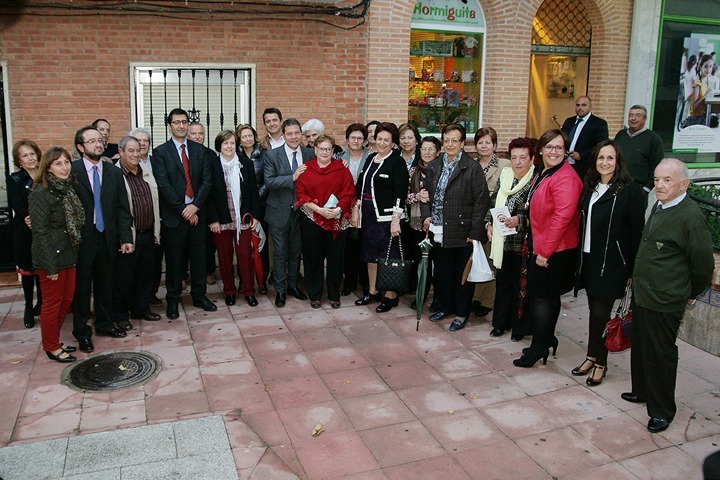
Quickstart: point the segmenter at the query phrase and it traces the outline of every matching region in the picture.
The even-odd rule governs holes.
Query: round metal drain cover
[[[73,364],[64,371],[62,377],[62,383],[75,390],[104,392],[116,390],[145,383],[156,376],[161,371],[161,359],[156,355],[148,352],[130,351],[114,351],[93,356]]]

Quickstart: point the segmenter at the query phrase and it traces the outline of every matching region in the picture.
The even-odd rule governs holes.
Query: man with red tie
[[[161,232],[166,260],[167,315],[171,320],[179,317],[178,307],[182,290],[183,253],[186,248],[189,253],[191,282],[191,294],[193,305],[207,311],[217,311],[216,305],[207,298],[205,277],[206,263],[206,201],[210,190],[211,182],[210,161],[204,157],[212,153],[203,146],[187,139],[189,120],[188,112],[176,107],[168,115],[166,121],[172,137],[153,151],[153,171],[159,191],[162,226]]]

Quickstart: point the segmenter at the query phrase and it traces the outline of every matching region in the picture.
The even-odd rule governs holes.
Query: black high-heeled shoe
[[[397,297],[393,299],[387,297],[383,297],[381,303],[376,307],[375,311],[378,313],[384,313],[390,311],[393,307],[397,307],[399,304],[399,298]]]
[[[35,324],[33,308],[31,307],[27,307],[26,305],[24,312],[24,324],[25,328],[33,328]]]
[[[553,349],[552,350],[552,355],[556,357],[557,350],[559,345],[559,341],[557,337],[553,337],[553,338],[550,342],[549,348]],[[530,347],[526,347],[522,349],[522,354],[526,354],[530,351]]]
[[[543,364],[547,364],[547,359],[549,355],[549,351],[547,351],[543,354],[532,356],[528,354],[524,354],[518,359],[513,360],[513,365],[518,367],[527,368],[531,368],[541,359],[543,360]]]
[[[46,351],[46,355],[47,355],[49,359],[54,360],[61,363],[70,363],[75,361],[77,358],[63,350],[58,354],[53,354],[52,352]],[[60,356],[64,353],[67,356]]]
[[[595,386],[600,385],[607,374],[607,366],[595,364],[592,369],[591,375],[587,377],[586,382],[587,386]],[[599,378],[600,379],[596,378],[596,371],[600,370],[602,373]]]
[[[588,357],[587,356],[581,365],[573,369],[570,373],[574,376],[583,376],[588,374],[595,366],[595,360],[593,360]],[[581,368],[588,362],[591,364],[585,369]]]
[[[382,296],[381,292],[376,292],[378,293],[372,294],[368,293],[354,302],[358,306],[368,305],[368,304],[381,301],[383,297]]]

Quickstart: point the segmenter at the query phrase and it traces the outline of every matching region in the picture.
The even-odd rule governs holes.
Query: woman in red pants
[[[29,196],[29,212],[33,229],[32,252],[33,266],[38,273],[43,294],[43,302],[41,312],[41,331],[43,348],[50,359],[63,363],[72,362],[77,359],[69,353],[75,351],[75,347],[63,346],[58,337],[64,318],[70,307],[74,295],[76,267],[81,236],[80,231],[84,223],[84,211],[82,205],[73,188],[74,181],[71,175],[70,155],[64,148],[52,147],[42,157],[35,180],[35,187]]]

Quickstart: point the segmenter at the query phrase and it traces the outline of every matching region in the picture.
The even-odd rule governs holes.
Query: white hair
[[[689,170],[685,162],[675,158],[665,158],[657,165],[666,164],[670,164],[676,168],[678,172],[681,176],[681,180],[690,179]]]
[[[303,134],[310,130],[316,130],[319,134],[323,134],[325,129],[323,122],[316,118],[312,118],[303,124],[301,130]]]

